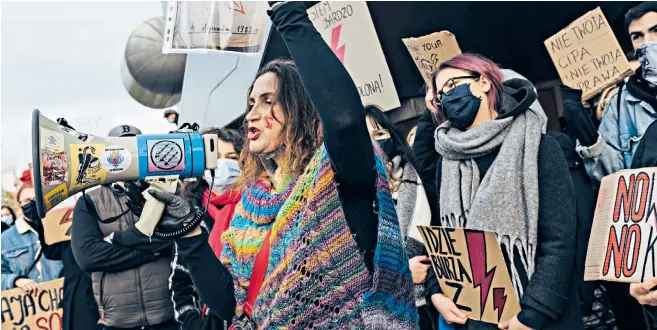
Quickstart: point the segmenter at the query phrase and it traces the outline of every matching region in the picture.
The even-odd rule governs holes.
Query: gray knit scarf
[[[511,275],[513,284],[519,297],[524,294],[517,267],[523,267],[530,278],[533,273],[537,239],[538,205],[538,179],[537,160],[543,122],[542,116],[531,108],[515,117],[487,121],[476,127],[463,132],[454,128],[447,122],[437,127],[435,135],[435,145],[437,152],[443,156],[440,195],[440,213],[441,221],[444,226],[457,227],[494,232],[502,248],[506,250],[511,266]],[[500,146],[499,152],[484,178],[480,180],[478,167],[473,159],[490,153]],[[514,245],[521,253],[522,265],[515,265],[513,249]]]

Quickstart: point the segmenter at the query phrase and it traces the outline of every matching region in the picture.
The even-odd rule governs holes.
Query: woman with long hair
[[[501,246],[522,311],[510,320],[499,325],[503,329],[582,329],[583,325],[576,292],[574,262],[576,224],[573,186],[564,157],[557,142],[553,138],[543,134],[544,115],[532,105],[537,96],[529,82],[520,78],[504,81],[499,67],[484,57],[472,54],[462,54],[443,63],[436,69],[431,84],[428,108],[419,123],[414,147],[422,179],[434,181],[438,219],[433,219],[436,225],[494,232]],[[430,270],[427,286],[428,296],[438,311],[447,322],[457,325],[457,329],[496,329],[498,325],[468,320],[451,299],[443,295],[434,272]]]
[[[261,69],[249,91],[246,119],[248,146],[241,152],[242,178],[236,183],[243,193],[229,228],[222,236],[221,262],[212,262],[216,257],[207,243],[207,235],[198,227],[177,242],[180,258],[186,262],[200,296],[212,311],[225,320],[232,320],[234,328],[349,329],[411,329],[417,327],[418,319],[413,297],[412,280],[381,152],[374,147],[367,130],[364,111],[358,92],[347,71],[313,26],[302,2],[275,3],[269,15],[283,38],[294,61],[272,61]],[[148,191],[167,206],[157,230],[168,231],[203,213],[181,197],[167,193]]]
[[[406,251],[409,257],[409,267],[411,271],[415,290],[415,300],[419,315],[420,329],[437,329],[436,321],[437,317],[433,309],[427,307],[425,293],[425,281],[428,270],[431,266],[429,257],[428,257],[417,226],[427,226],[431,224],[431,210],[421,181],[417,173],[415,156],[404,138],[397,130],[382,110],[375,106],[370,105],[365,108],[368,129],[371,137],[380,145],[387,159],[390,184],[393,199],[396,207],[401,234],[404,240]]]

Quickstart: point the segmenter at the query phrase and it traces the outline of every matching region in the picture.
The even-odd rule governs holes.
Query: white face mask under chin
[[[217,170],[216,168],[215,173],[214,184],[212,188],[215,192],[220,193],[225,193],[229,186],[235,182],[237,178],[241,175],[241,170],[237,161],[232,159],[218,159]],[[212,177],[209,171],[206,171],[205,175],[205,179],[208,185],[213,185]]]

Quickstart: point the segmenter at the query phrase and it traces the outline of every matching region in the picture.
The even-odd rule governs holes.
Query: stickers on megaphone
[[[211,166],[207,159],[216,159],[216,134],[210,142],[197,131],[118,137],[104,137],[81,133],[48,119],[37,110],[33,111],[32,136],[33,176],[38,210],[42,217],[59,203],[85,189],[112,182],[142,180],[151,177],[175,176],[179,178],[202,177],[207,166]]]
[[[100,159],[101,165],[103,169],[110,173],[119,173],[123,172],[129,168],[132,163],[132,156],[130,152],[124,146],[118,145],[109,145],[111,146],[106,146],[101,154]]]
[[[70,144],[70,153],[72,160],[71,165],[74,177],[71,178],[70,187],[71,190],[81,188],[90,187],[104,183],[108,172],[101,166],[100,156],[106,145],[100,144]]]

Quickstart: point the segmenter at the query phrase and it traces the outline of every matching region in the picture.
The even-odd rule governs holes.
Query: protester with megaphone
[[[30,184],[25,183],[19,189],[16,196],[18,202],[22,209],[23,215],[16,220],[14,226],[2,234],[2,254],[1,258],[2,290],[7,290],[15,288],[20,288],[29,293],[36,293],[40,290],[39,283],[56,279],[60,277],[62,269],[62,262],[50,260],[43,256],[41,245],[35,227],[40,226],[41,219],[38,214],[36,207],[34,187]]]
[[[212,311],[224,319],[232,319],[235,328],[259,328],[263,329],[320,327],[340,329],[412,329],[418,326],[411,275],[392,199],[382,151],[374,147],[367,130],[363,108],[358,92],[347,71],[313,26],[302,2],[275,3],[269,13],[273,23],[285,40],[294,62],[274,60],[264,66],[250,89],[246,116],[248,145],[242,152],[243,175],[237,186],[242,188],[242,197],[230,226],[222,238],[223,249],[220,264],[207,242],[207,236],[199,227],[177,242],[179,257],[187,263],[199,295]],[[159,224],[163,232],[194,218],[189,201],[170,193],[153,191],[151,195],[168,205]]]
[[[171,330],[180,328],[173,318],[174,313],[168,286],[172,248],[169,244],[153,244],[158,251],[149,251],[112,244],[114,236],[120,236],[136,224],[138,219],[126,206],[127,198],[126,191],[119,185],[104,184],[86,193],[77,202],[74,211],[71,246],[75,259],[82,270],[91,273],[93,291],[100,315],[99,324],[105,329],[129,329],[134,328]],[[129,125],[122,125],[111,129],[109,137],[118,137],[135,136],[141,134],[141,130]]]

